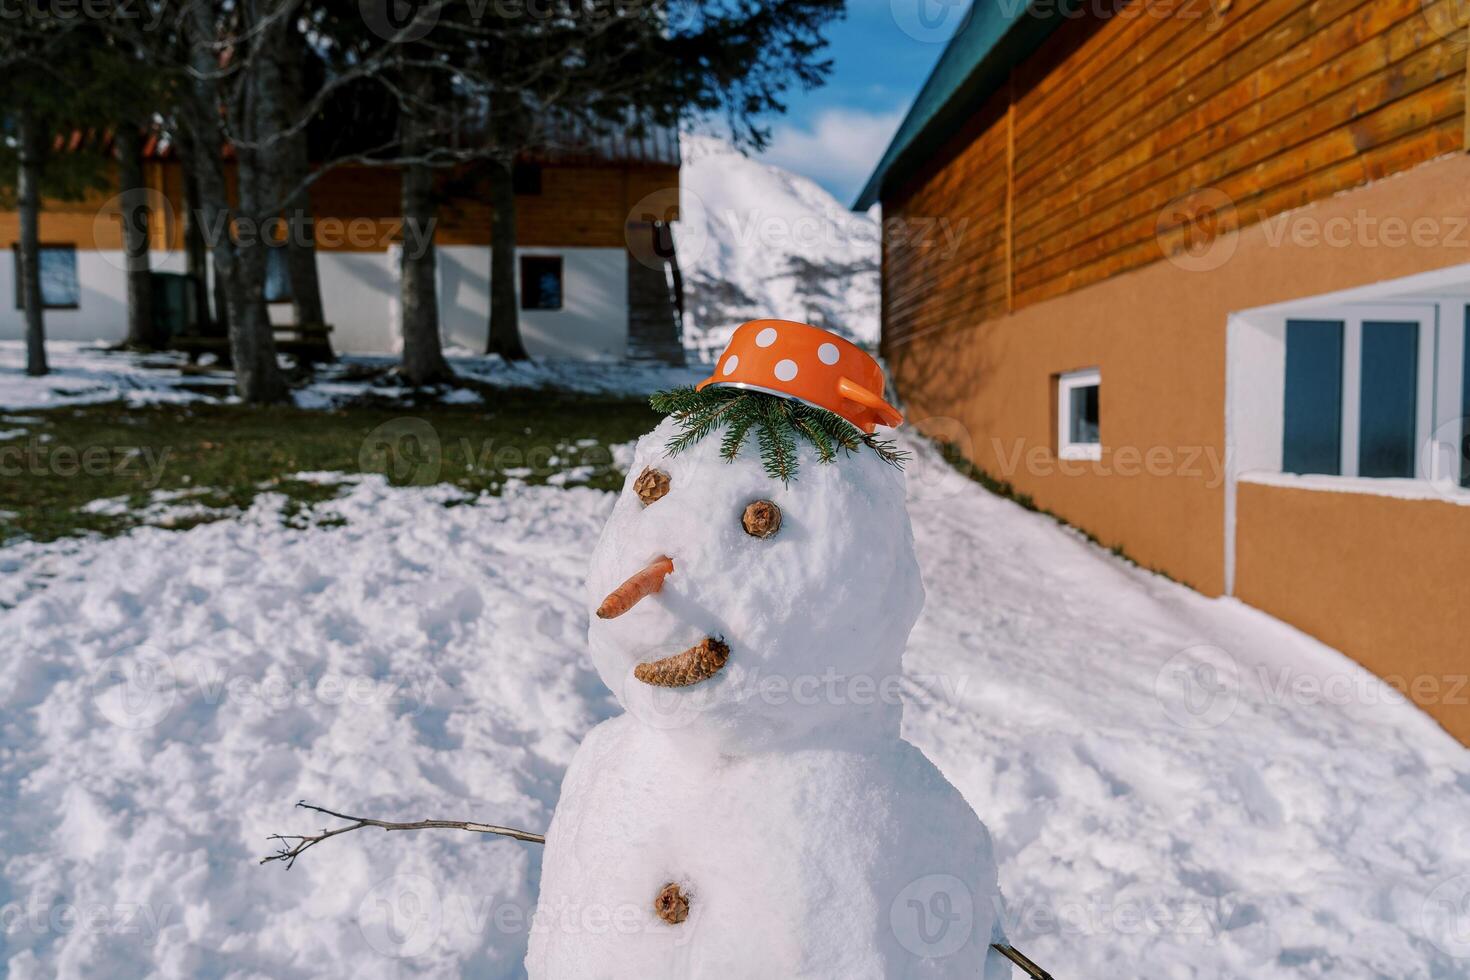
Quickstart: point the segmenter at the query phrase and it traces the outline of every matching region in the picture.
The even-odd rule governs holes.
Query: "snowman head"
[[[901,709],[897,696],[903,646],[924,602],[900,470],[856,436],[857,451],[827,452],[797,439],[786,445],[794,472],[773,476],[758,424],[743,451],[728,453],[730,428],[688,441],[672,455],[668,448],[690,432],[689,415],[676,413],[638,443],[632,467],[593,557],[589,580],[591,653],[600,675],[631,714],[696,749],[741,754],[836,735],[843,741],[896,735]]]

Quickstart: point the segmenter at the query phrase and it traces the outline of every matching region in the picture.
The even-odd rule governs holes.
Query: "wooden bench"
[[[277,351],[291,355],[301,361],[312,363],[329,361],[334,357],[329,341],[334,328],[327,324],[272,324],[272,330]],[[227,360],[229,353],[229,339],[225,336],[182,335],[173,337],[170,347],[188,353],[192,363],[202,353],[214,353],[222,355],[222,359]]]

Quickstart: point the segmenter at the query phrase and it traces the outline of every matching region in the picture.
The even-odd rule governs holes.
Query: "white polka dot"
[[[731,354],[726,360],[722,369],[722,374],[726,376],[730,375],[737,369],[739,362],[738,355]]]
[[[755,341],[756,345],[763,348],[772,346],[777,341],[777,332],[774,328],[768,327],[761,330],[757,335]]]
[[[839,359],[839,350],[835,344],[829,343],[823,343],[818,350],[818,356],[820,361],[824,364],[831,365],[836,364]]]
[[[774,373],[777,379],[784,382],[790,381],[796,377],[798,372],[798,366],[793,360],[787,359],[783,359],[777,363],[774,369]]]

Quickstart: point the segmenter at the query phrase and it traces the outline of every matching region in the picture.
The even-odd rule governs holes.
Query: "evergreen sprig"
[[[738,457],[753,430],[764,469],[769,475],[786,483],[795,478],[798,466],[797,439],[811,445],[822,463],[832,463],[840,453],[849,455],[867,447],[886,463],[902,468],[909,454],[896,448],[893,442],[865,433],[837,414],[800,402],[760,392],[712,385],[698,391],[688,386],[655,393],[649,401],[656,411],[673,416],[681,430],[666,444],[666,453],[674,456],[722,428],[720,455],[729,462]]]

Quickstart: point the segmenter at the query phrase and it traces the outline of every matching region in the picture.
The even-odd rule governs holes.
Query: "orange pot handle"
[[[841,396],[868,408],[877,414],[879,423],[895,428],[903,422],[903,416],[880,396],[844,376],[839,379],[837,389]],[[866,430],[871,433],[872,427],[867,425]]]

